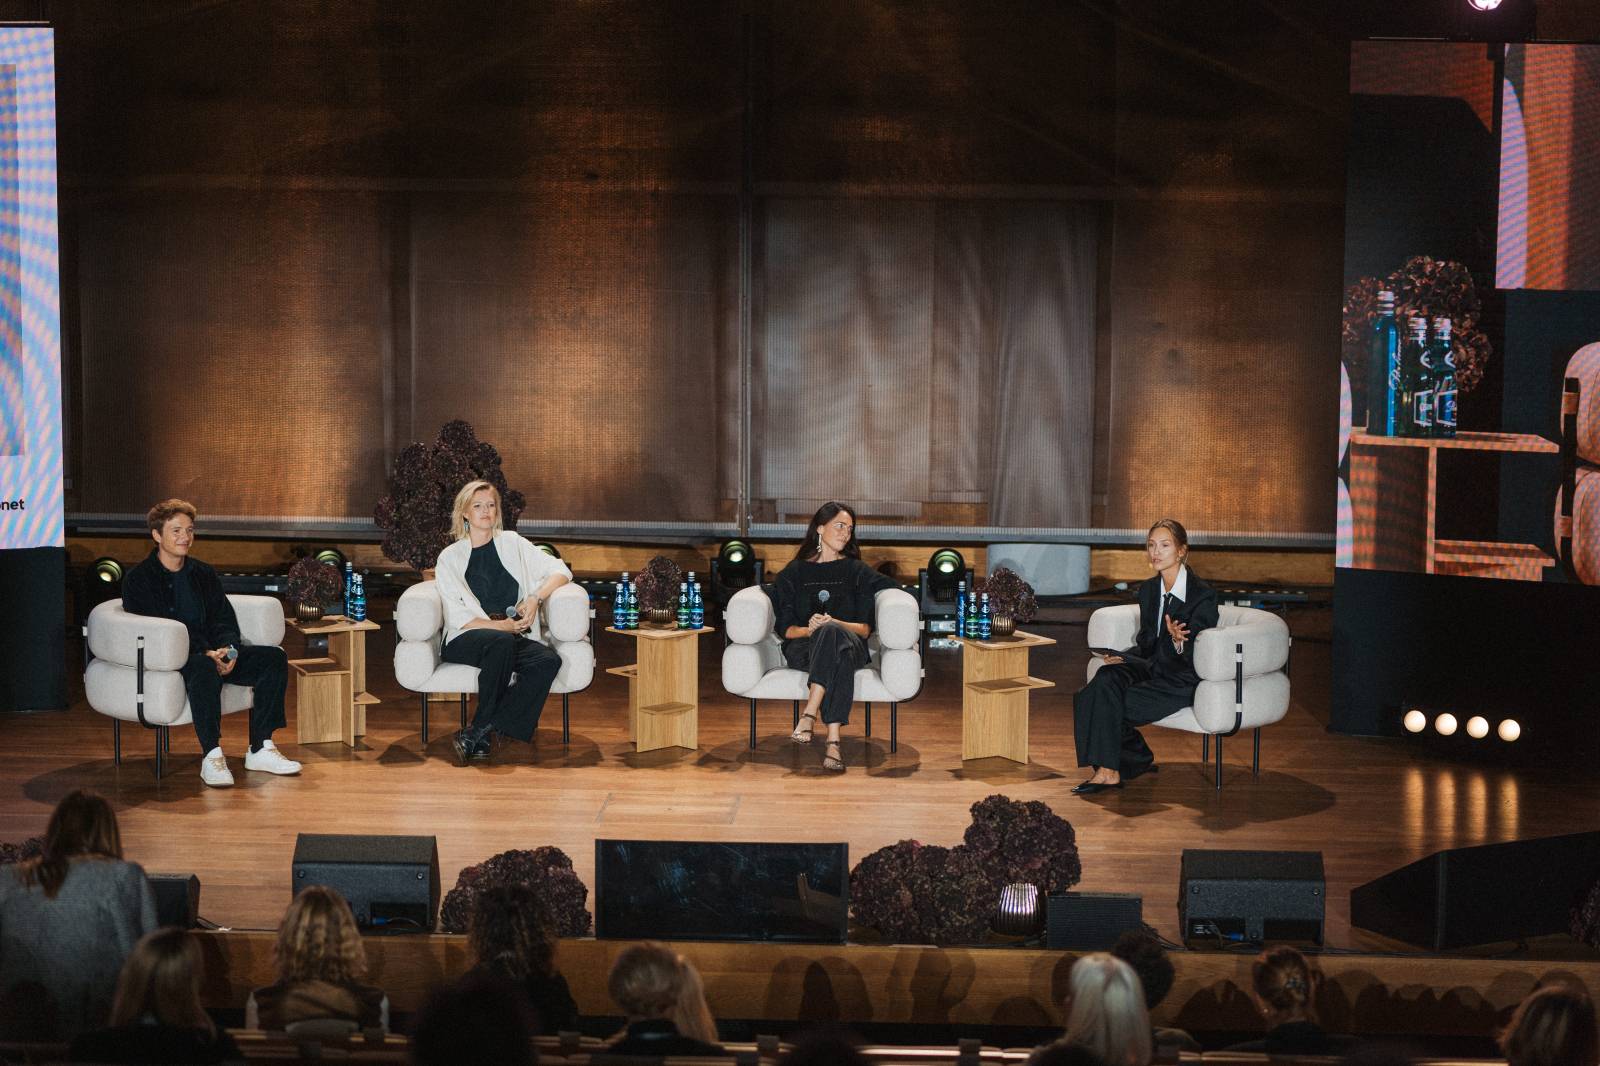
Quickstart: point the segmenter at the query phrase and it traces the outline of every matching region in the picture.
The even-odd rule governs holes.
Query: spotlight
[[[534,542],[533,546],[542,553],[557,559],[561,558],[560,552],[554,545],[547,542]]]
[[[119,561],[109,557],[101,557],[93,562],[90,573],[93,577],[102,582],[119,586],[125,571]]]
[[[1498,735],[1504,742],[1514,742],[1520,737],[1521,727],[1515,719],[1507,719],[1500,723],[1498,729]]]
[[[1423,712],[1417,709],[1412,709],[1405,714],[1403,718],[1404,729],[1412,733],[1420,733],[1426,728],[1427,719]]]
[[[325,547],[314,553],[313,558],[320,562],[334,566],[342,575],[346,561],[345,555],[339,549],[331,547]]]
[[[1477,11],[1486,12],[1496,10],[1500,5],[1503,0],[1469,0],[1470,5]]]
[[[1435,718],[1434,725],[1439,734],[1445,736],[1451,736],[1457,731],[1458,723],[1454,715],[1447,712],[1439,715]]]
[[[1469,736],[1475,739],[1481,739],[1487,736],[1489,727],[1486,719],[1481,716],[1473,716],[1466,722],[1466,731]]]
[[[960,552],[952,548],[942,548],[933,552],[924,568],[919,569],[919,593],[923,618],[929,620],[929,631],[953,632],[956,607],[956,596],[959,583],[965,579],[971,588],[972,576]]]
[[[749,543],[738,539],[731,539],[724,542],[711,563],[711,589],[713,598],[719,609],[725,609],[733,594],[742,589],[761,582],[764,570],[763,563]]]

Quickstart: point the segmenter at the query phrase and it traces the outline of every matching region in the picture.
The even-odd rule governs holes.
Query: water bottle
[[[366,620],[366,600],[363,576],[356,573],[353,577],[353,588],[351,596],[350,612],[348,616],[352,621],[361,622]]]
[[[956,613],[957,635],[963,637],[967,636],[966,614],[967,598],[966,581],[961,579],[958,583],[956,599]]]
[[[967,597],[966,636],[970,639],[978,639],[980,635],[979,630],[980,623],[979,618],[979,595],[974,587]]]
[[[1434,407],[1433,400],[1434,372],[1431,363],[1431,351],[1427,339],[1427,320],[1422,317],[1410,317],[1408,324],[1408,336],[1401,350],[1401,369],[1397,424],[1400,436],[1425,437],[1432,435]]]
[[[627,618],[626,629],[634,630],[638,629],[640,615],[636,583],[629,580],[626,584]]]
[[[1456,433],[1457,419],[1455,357],[1452,341],[1452,320],[1447,317],[1435,317],[1433,321],[1432,364],[1434,373],[1433,402],[1434,406],[1433,436],[1443,438],[1453,438]]]
[[[351,617],[353,595],[355,580],[352,561],[346,561],[345,565],[342,614],[347,618]]]
[[[1367,381],[1367,434],[1377,436],[1394,436],[1398,433],[1400,372],[1400,336],[1395,314],[1395,295],[1390,289],[1378,292],[1378,315],[1373,321],[1369,337]]]
[[[990,638],[992,633],[992,621],[989,594],[985,592],[981,598],[981,605],[978,623],[978,639],[986,640]]]
[[[698,582],[694,581],[692,572],[689,587],[689,599],[690,627],[697,630],[704,627],[704,607],[702,594]]]
[[[627,589],[629,581],[629,572],[622,572],[621,580],[616,583],[616,589],[613,600],[613,628],[620,630],[627,630]]]

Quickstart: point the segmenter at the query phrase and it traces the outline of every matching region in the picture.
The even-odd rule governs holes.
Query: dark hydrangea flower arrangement
[[[659,555],[649,560],[637,577],[636,587],[641,609],[647,610],[669,608],[676,604],[680,585],[683,578],[681,568],[669,558]]]
[[[1011,569],[1002,565],[994,569],[976,591],[988,594],[992,613],[997,616],[1009,616],[1019,623],[1025,623],[1034,619],[1037,603],[1033,588]]]
[[[314,607],[325,607],[339,603],[342,595],[342,576],[335,566],[311,557],[305,557],[294,563],[288,571],[286,593],[291,602]]]
[[[500,494],[502,523],[506,529],[514,529],[527,503],[522,493],[508,488],[498,452],[490,443],[479,441],[472,426],[461,419],[444,424],[433,444],[411,443],[397,455],[387,494],[376,503],[373,519],[386,534],[381,547],[385,556],[422,570],[434,567],[438,555],[452,540],[450,509],[459,490],[471,480],[487,480]]]
[[[487,888],[506,884],[521,883],[530,885],[544,902],[558,935],[565,937],[586,936],[592,928],[592,916],[586,905],[588,890],[575,873],[570,857],[557,847],[546,846],[531,850],[509,850],[461,871],[456,884],[443,899],[439,915],[440,932],[466,933],[477,894]]]

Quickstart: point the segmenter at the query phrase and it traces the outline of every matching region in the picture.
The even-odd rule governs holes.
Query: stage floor
[[[371,635],[369,687],[384,701],[368,710],[368,733],[357,746],[295,744],[292,684],[289,726],[277,740],[306,767],[302,777],[283,779],[243,771],[244,715],[225,718],[224,739],[239,785],[230,791],[207,790],[198,779],[199,748],[191,729],[176,730],[166,779],[153,778],[153,735],[125,727],[123,766],[111,762],[111,722],[88,709],[77,677],[68,711],[0,717],[0,841],[41,834],[54,802],[73,788],[92,788],[113,799],[128,856],[153,871],[197,873],[203,883],[201,914],[224,927],[273,928],[290,896],[290,865],[296,832],[436,834],[445,891],[462,868],[506,849],[559,845],[592,891],[596,837],[676,839],[848,842],[852,864],[873,849],[907,837],[943,845],[959,844],[971,804],[992,793],[1045,802],[1075,826],[1083,865],[1082,890],[1141,893],[1147,922],[1176,940],[1179,855],[1184,847],[1321,850],[1327,875],[1327,944],[1366,951],[1408,948],[1349,925],[1349,889],[1438,849],[1591,829],[1600,824],[1600,792],[1582,771],[1483,766],[1447,761],[1402,740],[1358,740],[1327,733],[1331,611],[1317,606],[1293,611],[1292,709],[1284,722],[1263,731],[1262,775],[1252,779],[1248,733],[1227,744],[1223,790],[1215,792],[1195,736],[1147,729],[1163,771],[1119,791],[1081,800],[1067,791],[1085,775],[1073,765],[1071,695],[1085,672],[1084,611],[1066,611],[1061,622],[1029,627],[1060,642],[1033,652],[1033,673],[1059,685],[1033,694],[1030,764],[960,760],[959,651],[931,651],[922,695],[900,707],[899,752],[889,754],[887,706],[874,709],[875,737],[862,738],[859,711],[845,736],[845,775],[820,770],[821,746],[790,743],[788,703],[762,704],[759,747],[747,749],[747,704],[721,690],[719,637],[701,639],[701,750],[670,749],[637,755],[627,739],[625,681],[602,670],[632,661],[631,640],[599,632],[595,683],[572,697],[572,743],[561,745],[559,700],[549,702],[535,746],[509,744],[492,765],[457,766],[449,753],[456,706],[435,703],[432,744],[420,745],[418,700],[392,679],[392,610],[377,608],[384,630]],[[299,638],[291,631],[285,647],[296,656]]]

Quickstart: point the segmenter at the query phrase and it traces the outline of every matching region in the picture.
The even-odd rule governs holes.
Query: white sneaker
[[[302,768],[301,763],[288,759],[275,747],[272,741],[268,740],[263,742],[259,751],[248,752],[245,758],[245,769],[253,771],[261,771],[279,775],[292,775],[300,773]]]
[[[205,785],[218,788],[225,788],[234,786],[234,779],[221,748],[217,747],[212,749],[202,760],[201,769],[201,778]]]

